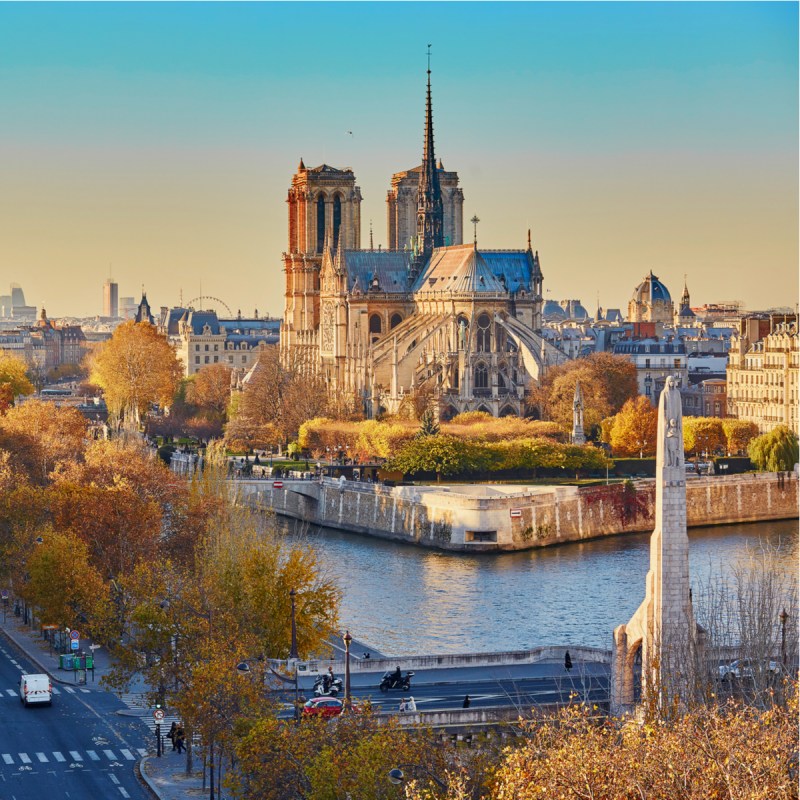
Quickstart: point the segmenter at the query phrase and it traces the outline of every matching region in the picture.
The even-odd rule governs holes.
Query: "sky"
[[[287,248],[287,191],[301,156],[307,166],[352,167],[362,192],[362,243],[368,242],[371,219],[376,246],[386,242],[386,194],[392,174],[421,162],[427,44],[431,44],[435,147],[447,170],[457,170],[464,195],[464,222],[477,213],[479,248],[524,248],[529,226],[541,260],[546,298],[625,309],[635,287],[651,269],[679,299],[686,275],[693,305],[739,299],[750,309],[796,305],[798,293],[798,4],[761,2],[527,3],[0,3],[0,8],[0,295],[12,281],[22,284],[28,303],[46,307],[49,316],[101,314],[103,282],[113,276],[122,295],[139,297],[143,286],[153,307],[172,306],[202,296],[220,298],[235,312],[281,315],[283,307],[282,252]]]

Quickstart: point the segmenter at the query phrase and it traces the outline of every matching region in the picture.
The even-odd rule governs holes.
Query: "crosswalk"
[[[24,767],[28,765],[51,764],[58,764],[81,765],[94,762],[106,762],[119,765],[125,762],[129,762],[148,755],[148,751],[143,748],[121,748],[116,750],[105,748],[64,751],[46,751],[7,753],[0,753],[1,764],[0,769],[5,765],[11,767]]]
[[[141,721],[145,724],[153,735],[155,735],[157,724],[152,715],[153,707],[146,701],[144,693],[123,693],[119,696],[123,703],[133,710],[140,710],[146,712],[140,717]],[[177,716],[166,713],[161,723],[161,730],[162,736],[165,736],[170,729],[173,721],[178,725],[181,719]]]
[[[60,687],[53,685],[52,690],[53,695],[58,695],[63,693],[72,694],[82,693],[86,694],[91,693],[91,690],[83,687],[74,687],[63,685]],[[4,688],[6,689],[0,689],[0,698],[14,698],[19,699],[19,689]]]

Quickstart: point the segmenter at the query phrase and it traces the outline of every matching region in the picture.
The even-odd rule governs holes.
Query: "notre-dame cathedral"
[[[543,278],[537,252],[533,252],[529,235],[526,249],[480,249],[476,240],[463,245],[463,196],[457,173],[447,171],[435,157],[430,73],[428,69],[422,165],[393,175],[387,197],[387,249],[362,249],[360,205],[362,197],[352,169],[338,169],[325,164],[308,169],[301,160],[288,193],[289,243],[283,258],[286,277],[285,309],[281,332],[281,358],[324,377],[333,391],[359,396],[370,418],[385,412],[395,413],[408,393],[424,390],[435,400],[442,420],[468,410],[483,410],[496,416],[523,415],[525,387],[541,378],[548,366],[565,360],[564,354],[540,337]]]

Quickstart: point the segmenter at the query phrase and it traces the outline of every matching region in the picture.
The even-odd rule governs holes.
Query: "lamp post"
[[[447,790],[446,784],[430,772],[428,769],[421,765],[411,764],[400,764],[388,773],[389,782],[395,785],[401,785],[405,780],[405,776],[403,772],[403,768],[413,771],[419,771],[423,773],[441,789]]]
[[[291,601],[291,636],[290,659],[298,659],[296,620],[296,613],[295,600],[296,592],[294,588],[292,588],[289,593]]]
[[[353,637],[350,635],[349,630],[346,630],[343,640],[345,645],[345,693],[344,704],[346,709],[349,709],[351,705],[350,688],[350,646]]]
[[[786,625],[789,614],[788,616],[785,607],[780,614],[779,617],[781,624],[781,662],[784,672],[786,668]]]

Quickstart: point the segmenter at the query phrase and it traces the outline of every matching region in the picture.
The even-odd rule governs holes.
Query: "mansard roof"
[[[188,323],[194,335],[203,335],[205,326],[209,326],[211,335],[220,335],[220,329],[219,322],[215,311],[196,311],[190,308],[187,313],[183,316],[182,321]]]
[[[348,290],[352,292],[355,286],[363,293],[367,293],[373,286],[375,290],[387,293],[404,293],[409,291],[408,278],[410,267],[415,255],[410,251],[343,250],[343,258],[348,278]],[[377,285],[373,284],[377,279]]]
[[[414,286],[415,292],[450,292],[458,294],[473,293],[481,293],[504,294],[507,290],[491,270],[483,256],[472,243],[434,249],[427,266],[421,273]]]

